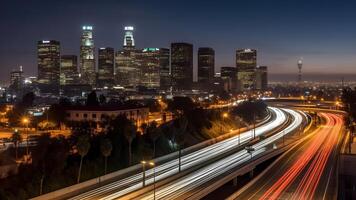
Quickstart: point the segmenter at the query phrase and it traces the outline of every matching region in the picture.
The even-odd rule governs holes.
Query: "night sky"
[[[18,66],[23,64],[26,75],[37,75],[36,48],[36,41],[53,39],[61,42],[61,54],[74,54],[79,55],[79,48],[81,29],[81,25],[93,25],[95,46],[100,47],[108,46],[121,49],[123,41],[123,26],[132,24],[135,28],[134,36],[137,48],[150,47],[169,47],[171,42],[189,42],[194,44],[194,55],[196,59],[197,47],[208,46],[214,48],[216,53],[216,66],[235,66],[235,48],[254,48],[258,50],[258,65],[268,65],[270,73],[297,73],[297,68],[296,64],[299,57],[303,57],[304,61],[303,71],[307,73],[324,73],[328,74],[339,73],[356,74],[356,1],[340,0],[242,0],[227,1],[195,0],[144,0],[140,1],[132,0],[96,0],[55,0],[38,1],[34,0],[0,0],[0,64],[1,70],[0,79],[3,83],[9,79],[9,72]]]

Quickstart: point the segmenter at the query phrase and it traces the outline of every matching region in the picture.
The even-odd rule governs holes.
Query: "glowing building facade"
[[[99,48],[98,59],[98,76],[97,83],[99,87],[112,86],[114,83],[114,70],[115,58],[115,54],[114,49],[110,47],[105,47],[107,48]]]
[[[170,89],[171,85],[171,81],[170,62],[170,50],[166,48],[160,48],[159,55],[160,53],[160,89],[162,90],[166,90]]]
[[[238,49],[236,52],[236,65],[238,74],[239,90],[243,91],[247,91],[255,89],[256,74],[257,60],[257,51],[253,49]]]
[[[95,50],[93,36],[93,27],[91,26],[83,26],[82,29],[81,43],[80,50],[80,70],[81,82],[84,84],[88,84],[94,86],[96,81],[96,76],[95,55]]]
[[[116,84],[125,87],[135,87],[139,85],[140,81],[140,63],[136,56],[142,53],[138,50],[124,50],[126,49],[116,52],[115,59],[115,78]]]
[[[60,78],[60,85],[73,85],[78,83],[78,75],[77,56],[75,55],[62,55],[61,58]]]
[[[267,66],[258,66],[256,69],[256,89],[259,90],[267,90],[268,84],[268,70]]]
[[[37,52],[38,74],[38,82],[40,85],[41,92],[48,93],[59,93],[60,77],[60,42],[53,40],[48,41],[38,41],[37,46]]]
[[[133,35],[134,27],[130,26],[125,26],[127,27],[124,27],[125,32],[124,37],[124,46],[123,44],[124,49],[134,49],[135,47],[135,43]]]
[[[228,92],[235,92],[237,88],[237,68],[235,67],[231,67],[225,66],[227,67],[221,67],[221,78],[224,90]]]
[[[203,89],[208,90],[213,82],[215,71],[214,73],[215,63],[215,51],[211,48],[205,47],[203,48],[199,48],[198,51],[198,80],[199,86]]]
[[[22,89],[24,82],[24,77],[22,67],[21,65],[18,70],[12,70],[10,74],[10,89],[13,89],[14,91],[18,91]]]

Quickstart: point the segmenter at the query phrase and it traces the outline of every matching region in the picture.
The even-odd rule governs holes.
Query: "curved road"
[[[303,121],[303,118],[301,114],[295,111],[288,109],[282,109],[293,117],[292,121],[284,130],[280,131],[273,135],[251,146],[254,150],[252,154],[251,154],[245,149],[237,152],[218,161],[201,168],[185,176],[171,182],[157,189],[154,195],[152,191],[136,198],[141,200],[158,199],[186,199],[199,189],[203,185],[207,183],[213,179],[230,170],[240,166],[245,163],[249,161],[253,157],[260,155],[266,151],[266,146],[271,144],[281,138],[285,135],[299,128]],[[112,199],[116,197],[112,195],[103,199]],[[125,200],[125,197],[121,198]]]
[[[292,147],[289,151],[284,154],[271,166],[259,176],[239,191],[228,198],[231,199],[289,199],[293,200],[304,199],[334,199],[336,195],[335,185],[336,187],[335,171],[338,152],[342,139],[342,132],[343,120],[341,115],[326,113],[319,114],[325,119],[325,123],[313,132],[304,138],[297,144]]]
[[[247,131],[240,134],[240,136],[235,136],[196,151],[186,155],[182,156],[182,170],[185,170],[195,166],[204,164],[211,160],[237,148],[240,140],[240,146],[251,140],[253,135],[253,131]],[[78,199],[115,199],[142,188],[142,173],[138,173],[131,176],[105,185],[81,194],[71,198],[73,200]],[[287,116],[281,109],[275,108],[270,108],[275,115],[275,119],[256,128],[255,132],[257,136],[267,133],[280,126],[287,120]],[[156,181],[164,179],[178,173],[178,159],[174,159],[174,160],[164,163],[156,167]],[[153,183],[153,170],[151,169],[146,170],[146,185]]]

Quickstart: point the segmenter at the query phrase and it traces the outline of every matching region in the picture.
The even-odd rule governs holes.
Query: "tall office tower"
[[[115,56],[114,49],[110,47],[105,47],[107,48],[101,48],[99,49],[98,58],[98,78],[97,82],[98,86],[102,87],[109,86],[113,86],[114,84],[114,68]]]
[[[209,90],[213,81],[214,76],[215,60],[215,52],[212,48],[206,47],[202,48],[198,48],[198,82],[200,87],[206,89],[204,90]]]
[[[82,29],[83,30],[81,38],[80,55],[80,72],[81,82],[84,84],[88,84],[92,86],[96,85],[95,84],[96,78],[95,56],[94,54],[95,50],[93,38],[93,27],[91,26],[83,26]]]
[[[169,90],[171,86],[171,81],[170,62],[170,50],[166,48],[160,48],[160,89],[163,90]]]
[[[137,55],[141,53],[139,50],[122,50],[117,52],[116,51],[115,60],[115,80],[116,84],[117,84],[124,87],[135,87],[139,85],[140,81],[140,62],[137,57]]]
[[[141,76],[139,84],[147,88],[158,89],[160,86],[160,49],[158,48],[144,48],[141,53],[137,55],[138,62],[139,61],[141,61],[140,66],[140,72]]]
[[[267,66],[258,66],[256,69],[256,89],[259,90],[266,90],[268,85],[268,73],[267,68],[268,70]]]
[[[238,80],[240,84],[240,88],[239,89],[243,91],[247,91],[255,89],[255,85],[257,58],[257,51],[253,49],[238,49],[236,52],[236,65],[238,73]]]
[[[299,59],[298,62],[297,66],[298,64],[298,83],[300,84],[302,81],[302,67],[303,63],[302,59]]]
[[[124,27],[125,32],[124,39],[124,46],[123,44],[124,49],[129,49],[127,50],[135,49],[135,44],[133,35],[134,27],[130,26],[125,26],[127,27]]]
[[[61,58],[60,77],[60,85],[73,85],[78,83],[78,79],[79,73],[78,75],[77,56],[75,55],[62,55]]]
[[[40,86],[41,92],[48,93],[59,93],[60,77],[60,42],[53,40],[48,41],[38,41],[37,47],[37,51],[38,59],[37,57],[38,67],[38,82]]]
[[[222,82],[224,90],[228,92],[236,92],[237,86],[237,68],[235,67],[221,67],[221,75],[220,75]]]
[[[10,88],[15,91],[18,91],[22,89],[24,83],[24,79],[22,67],[21,65],[18,70],[15,70],[11,71],[10,76]]]
[[[171,68],[172,82],[172,86],[174,90],[191,90],[192,86],[193,78],[193,46],[192,44],[184,43],[172,43],[171,46]]]

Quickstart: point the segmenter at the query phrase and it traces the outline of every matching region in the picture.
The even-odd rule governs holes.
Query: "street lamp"
[[[145,187],[145,167],[147,163],[147,162],[143,160],[142,162],[141,160],[142,167],[143,181],[143,187]]]
[[[229,117],[228,113],[224,112],[222,115],[223,119],[223,123],[224,121],[226,120],[224,119]],[[221,134],[223,134],[223,126],[221,123]]]
[[[155,163],[153,162],[149,162],[149,165],[153,167],[154,174],[153,178],[154,182],[154,199],[155,200],[156,191],[155,190],[156,190],[156,186],[155,183],[156,185],[155,176],[156,176]]]
[[[224,112],[226,113],[223,113],[222,117],[223,115],[223,118],[227,118],[228,117],[228,113]]]
[[[27,142],[26,147],[26,153],[28,158],[29,154],[29,136],[28,129],[29,119],[26,117],[25,116],[22,120],[22,122],[26,127],[25,126],[26,130],[26,144]]]

